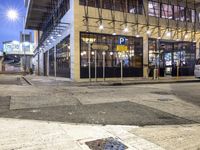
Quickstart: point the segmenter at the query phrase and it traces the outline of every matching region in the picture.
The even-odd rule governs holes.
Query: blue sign
[[[119,37],[118,40],[118,44],[121,45],[126,45],[126,38],[124,37]]]

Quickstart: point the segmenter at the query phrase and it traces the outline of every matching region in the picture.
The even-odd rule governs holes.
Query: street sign
[[[127,42],[126,44],[127,40],[126,37],[119,37],[118,40],[117,51],[120,52],[127,52],[128,50],[128,46],[126,46]]]
[[[97,50],[106,51],[110,50],[109,49],[108,45],[104,44],[98,44],[94,43],[93,45],[92,43],[92,49]]]
[[[119,37],[118,40],[118,45],[126,45],[126,38],[124,37]]]
[[[117,51],[120,52],[127,52],[128,50],[128,46],[122,45],[117,45]]]

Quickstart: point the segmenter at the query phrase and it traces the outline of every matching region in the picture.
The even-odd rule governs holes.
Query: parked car
[[[196,78],[200,78],[200,58],[198,59],[197,60],[195,65],[195,69],[194,74]]]

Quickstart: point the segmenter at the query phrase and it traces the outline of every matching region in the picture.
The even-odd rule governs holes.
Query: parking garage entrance
[[[193,76],[194,74],[194,68],[196,57],[196,43],[183,41],[173,41],[165,40],[149,39],[149,76],[153,76],[153,71],[154,69],[158,69],[159,75],[160,77],[171,76],[178,76],[176,75],[183,76]]]

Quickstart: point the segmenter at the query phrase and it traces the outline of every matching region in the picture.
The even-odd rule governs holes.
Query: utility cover
[[[128,147],[121,142],[117,139],[111,137],[109,138],[103,139],[99,139],[94,141],[86,142],[86,145],[92,150],[126,150]]]

